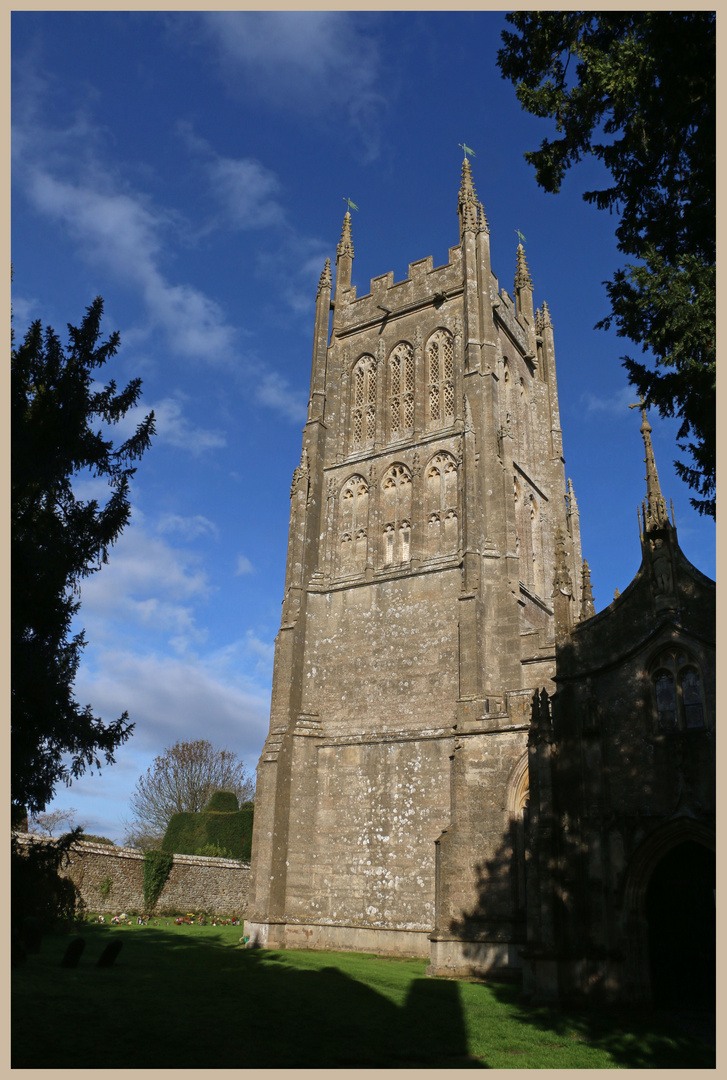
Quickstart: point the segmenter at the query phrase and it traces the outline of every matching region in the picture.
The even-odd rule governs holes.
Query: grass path
[[[672,1030],[664,1021],[630,1012],[563,1013],[521,1006],[516,987],[427,977],[425,960],[393,960],[366,954],[249,950],[238,947],[243,927],[175,926],[171,921],[159,920],[146,928],[88,925],[81,930],[87,946],[76,970],[58,966],[70,936],[50,936],[24,966],[13,971],[12,1068],[371,1068],[381,1067],[420,1068],[714,1068],[714,1048]],[[94,962],[113,937],[123,939],[121,954],[112,969],[97,969]]]

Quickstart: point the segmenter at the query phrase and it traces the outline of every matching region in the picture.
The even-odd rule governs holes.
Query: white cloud
[[[136,753],[147,751],[156,753],[180,739],[209,738],[215,745],[232,748],[241,757],[257,758],[267,731],[269,712],[269,694],[256,685],[221,674],[202,660],[169,658],[120,650],[99,655],[92,670],[82,666],[76,684],[78,700],[92,701],[94,711],[107,719],[116,718],[126,709],[136,726],[133,738],[133,748]]]
[[[240,356],[238,346],[241,331],[227,320],[221,305],[190,284],[171,282],[162,270],[167,243],[189,224],[170,210],[158,207],[142,193],[130,191],[98,161],[92,136],[98,132],[85,120],[65,129],[66,143],[33,121],[14,135],[16,164],[13,172],[19,188],[38,213],[62,224],[88,262],[103,267],[117,279],[136,290],[145,305],[151,327],[160,328],[175,353],[217,365],[262,368]],[[274,174],[252,159],[230,159],[216,154],[187,127],[186,136],[196,150],[203,149],[209,158],[210,181],[217,186],[228,219],[234,219],[239,227],[253,227],[262,223],[284,222],[283,211],[273,197],[279,186]],[[225,435],[218,431],[194,427],[184,418],[179,398],[169,397],[156,404],[158,437],[195,454],[226,445]],[[298,423],[302,408],[277,376],[270,374],[258,400]],[[288,267],[299,249],[305,251],[303,276],[314,278],[307,265],[312,250],[321,250],[320,242],[299,238],[294,230],[285,232],[294,257],[284,260]],[[127,425],[143,418],[152,406],[147,402],[126,416]],[[125,332],[125,341],[142,339],[145,331],[136,326]],[[294,308],[299,304],[289,281],[282,292]],[[309,312],[313,280],[306,289],[306,312]]]
[[[243,554],[238,556],[238,558],[235,573],[237,575],[243,575],[251,573],[254,573],[254,569],[253,565],[247,557]]]
[[[119,624],[125,622],[150,630],[157,634],[174,634],[177,649],[190,641],[199,642],[205,640],[205,631],[198,628],[193,604],[205,601],[210,593],[207,576],[194,553],[174,548],[160,538],[151,536],[145,531],[143,514],[135,508],[131,521],[114,547],[108,564],[82,584],[82,618],[93,640],[102,640],[111,632],[117,632]]]
[[[38,211],[64,224],[89,261],[105,266],[118,278],[138,288],[153,323],[162,328],[175,351],[192,358],[218,361],[229,356],[234,347],[236,331],[226,320],[219,304],[188,284],[171,284],[158,267],[162,246],[161,231],[170,224],[171,215],[155,208],[142,196],[115,190],[112,179],[96,167],[94,182],[59,179],[29,157],[19,164],[25,176],[25,193]]]
[[[165,533],[178,533],[186,540],[192,540],[202,535],[209,534],[216,538],[220,535],[218,528],[212,521],[201,515],[196,515],[192,517],[184,517],[174,514],[164,514],[159,520],[156,527],[158,532]]]

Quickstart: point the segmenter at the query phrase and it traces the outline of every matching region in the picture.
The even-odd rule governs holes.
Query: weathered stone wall
[[[170,874],[155,908],[155,912],[174,911],[203,911],[215,915],[244,915],[247,905],[250,864],[227,859],[175,854]],[[60,872],[74,881],[88,910],[103,913],[144,910],[143,887],[143,852],[137,849],[117,847],[81,841],[71,853],[69,864]],[[107,896],[101,895],[100,886],[108,879],[112,885]],[[28,835],[19,837],[21,844],[33,844],[33,838]]]

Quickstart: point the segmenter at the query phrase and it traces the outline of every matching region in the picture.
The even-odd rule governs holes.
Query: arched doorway
[[[655,1005],[665,1007],[681,1006],[713,1009],[715,1000],[716,932],[715,893],[715,853],[704,845],[693,840],[687,840],[671,848],[655,867],[646,889],[645,910],[648,929],[648,951],[652,999]]]

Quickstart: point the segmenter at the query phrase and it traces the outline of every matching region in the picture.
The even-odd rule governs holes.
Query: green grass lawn
[[[517,987],[426,977],[426,960],[394,960],[368,954],[251,950],[239,947],[244,927],[174,926],[173,920],[157,919],[145,928],[87,924],[81,931],[87,946],[77,969],[62,969],[59,962],[72,935],[46,936],[40,951],[13,972],[12,1019],[12,1068],[352,1068],[390,1067],[483,1068],[715,1068],[714,1047],[669,1029],[665,1020],[632,1011],[565,1013],[520,1005]],[[114,967],[101,970],[94,965],[104,946],[118,936],[124,945]]]

